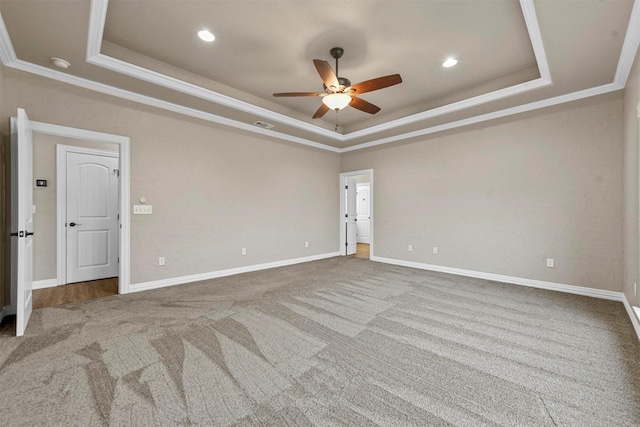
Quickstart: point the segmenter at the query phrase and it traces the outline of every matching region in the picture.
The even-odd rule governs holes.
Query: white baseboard
[[[286,266],[340,256],[340,252],[332,252],[323,254],[267,263],[253,265],[204,273],[145,282],[144,282],[129,285],[129,293],[144,291],[182,284],[234,275],[244,273]]]
[[[380,257],[371,257],[372,261],[403,266],[470,277],[519,285],[580,295],[623,302],[623,292],[618,292],[577,286],[537,280],[495,274],[462,269],[409,261]]]
[[[640,313],[640,307],[632,307],[628,301],[625,295],[623,293],[623,302],[629,316],[633,325],[634,329],[639,340],[640,340],[640,323],[639,319]]]
[[[33,280],[32,289],[41,289],[53,287],[58,286],[57,279],[53,278],[55,279],[50,279],[34,281]]]

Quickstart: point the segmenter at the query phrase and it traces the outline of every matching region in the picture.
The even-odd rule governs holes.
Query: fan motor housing
[[[351,86],[351,82],[349,79],[342,77],[338,77],[338,80],[341,87],[340,90],[343,90]],[[323,82],[323,87],[326,92],[328,89],[324,83]]]

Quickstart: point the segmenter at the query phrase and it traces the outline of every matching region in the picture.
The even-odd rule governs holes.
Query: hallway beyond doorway
[[[365,259],[370,259],[370,245],[368,244],[361,243],[357,243],[357,247],[355,257]]]

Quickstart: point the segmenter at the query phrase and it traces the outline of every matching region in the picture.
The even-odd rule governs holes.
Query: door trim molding
[[[125,294],[129,292],[130,278],[130,161],[130,141],[129,137],[52,124],[32,121],[32,129],[34,133],[39,133],[97,142],[117,144],[119,148],[120,169],[119,192],[120,216],[120,228],[119,251],[120,255],[119,274],[119,286],[118,293]]]
[[[74,153],[119,158],[119,153],[115,151],[110,151],[90,148],[79,146],[73,146],[61,144],[57,144],[56,147],[56,232],[56,248],[57,271],[56,278],[58,286],[67,284],[67,265],[66,232],[63,219],[66,218],[67,198],[66,190],[67,186],[67,179],[66,175],[67,167],[67,153]]]
[[[346,251],[345,247],[346,241],[346,232],[344,226],[345,203],[344,196],[344,188],[346,184],[346,178],[362,175],[369,175],[370,193],[370,237],[370,258],[374,256],[374,169],[365,169],[367,170],[362,170],[340,173],[339,184],[339,196],[340,200],[339,207],[339,220],[338,224],[340,233],[340,238],[338,250],[341,256],[346,256]]]

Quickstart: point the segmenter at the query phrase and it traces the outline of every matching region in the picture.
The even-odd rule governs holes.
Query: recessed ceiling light
[[[443,67],[447,68],[452,67],[458,63],[457,59],[453,58],[447,58],[442,64]]]
[[[66,69],[70,67],[71,64],[67,61],[63,59],[55,57],[51,58],[51,60],[54,65],[55,66],[62,69]]]
[[[202,30],[201,30],[197,33],[199,38],[203,40],[208,42],[212,42],[215,40],[215,36],[209,31],[205,29],[204,29]]]

